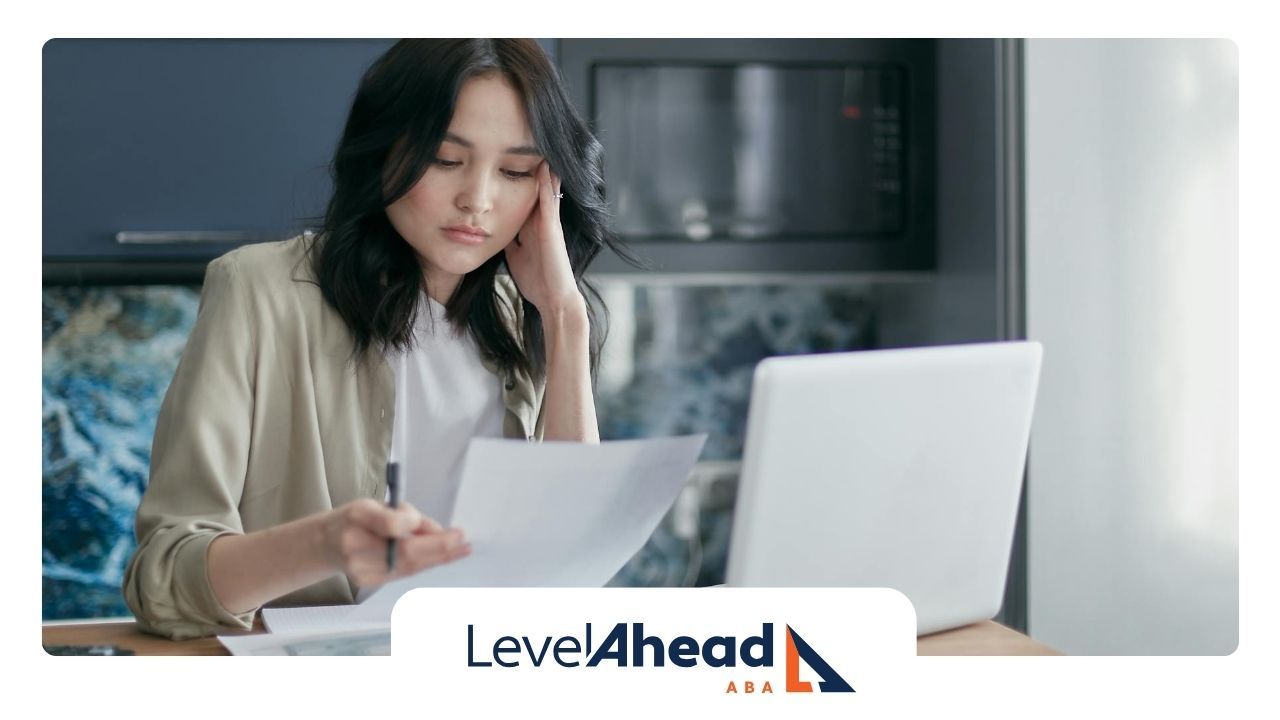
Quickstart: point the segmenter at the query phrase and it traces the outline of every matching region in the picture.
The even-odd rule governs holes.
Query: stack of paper
[[[452,519],[453,526],[462,527],[473,549],[469,557],[384,585],[355,605],[264,609],[264,622],[277,641],[270,644],[263,635],[219,637],[234,654],[304,654],[321,650],[348,650],[330,654],[384,654],[388,651],[391,609],[402,594],[419,587],[602,587],[644,545],[683,488],[702,449],[706,434],[680,437],[606,442],[597,445],[561,442],[531,443],[517,440],[473,439],[468,448]]]

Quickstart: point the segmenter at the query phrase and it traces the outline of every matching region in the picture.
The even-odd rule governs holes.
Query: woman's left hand
[[[536,175],[538,182],[538,199],[528,218],[513,241],[505,249],[509,271],[520,292],[543,316],[567,308],[578,307],[584,300],[576,284],[570,264],[559,214],[560,200],[553,195],[560,193],[560,180],[550,172],[549,165],[545,160],[539,165]]]

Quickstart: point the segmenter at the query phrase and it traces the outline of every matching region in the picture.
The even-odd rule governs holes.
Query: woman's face
[[[451,122],[436,159],[410,191],[386,208],[391,224],[414,249],[423,268],[430,296],[443,304],[466,273],[471,272],[505,248],[513,240],[531,212],[537,198],[536,170],[543,158],[534,147],[523,107],[517,93],[500,74],[472,78],[462,86]],[[460,234],[449,229],[458,226],[467,226],[482,231],[480,235]]]

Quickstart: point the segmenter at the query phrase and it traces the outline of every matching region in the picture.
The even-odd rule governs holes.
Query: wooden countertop
[[[184,641],[172,641],[140,632],[133,622],[108,622],[42,626],[42,645],[114,645],[133,650],[137,655],[172,655],[189,656],[230,654],[214,636]],[[920,637],[917,641],[917,653],[921,656],[978,656],[1062,655],[1056,651],[1020,633],[992,621],[983,622]],[[253,631],[227,632],[222,634],[245,634],[264,631],[259,617]]]

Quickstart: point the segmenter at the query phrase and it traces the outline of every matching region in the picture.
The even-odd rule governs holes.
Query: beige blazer
[[[197,319],[160,409],[152,449],[149,483],[136,514],[137,547],[122,581],[125,600],[143,630],[177,639],[208,635],[233,627],[250,628],[256,610],[234,615],[220,606],[207,579],[206,552],[210,541],[222,534],[251,532],[331,509],[363,496],[382,500],[394,418],[394,372],[378,350],[369,351],[369,362],[359,367],[348,362],[354,340],[340,316],[324,301],[304,253],[310,235],[284,241],[240,247],[212,261],[207,268]],[[520,372],[503,374],[504,436],[532,440],[543,437],[542,397],[546,385]],[[340,573],[283,597],[270,604],[335,604],[352,602],[357,589]],[[520,338],[522,312],[518,292],[509,277],[499,275],[498,290],[504,317]],[[498,367],[484,360],[491,373],[500,374]]]

